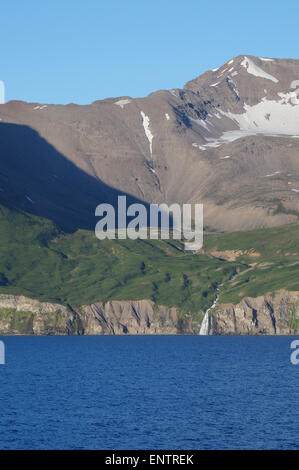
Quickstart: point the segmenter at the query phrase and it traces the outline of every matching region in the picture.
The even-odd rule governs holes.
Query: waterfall
[[[207,310],[206,311],[201,325],[199,335],[209,335],[209,314],[210,310],[214,309],[219,299],[219,294],[217,294],[215,299],[211,307]],[[217,290],[219,291],[218,287]]]
[[[199,335],[208,335],[209,333],[209,310],[211,309],[208,309],[205,313],[203,320],[201,324],[200,331],[199,330]]]
[[[208,335],[213,333],[211,332],[210,334],[210,329],[209,312],[215,308],[219,299],[219,295],[220,291],[219,287],[223,286],[224,283],[221,283],[220,285],[216,287],[216,291],[218,292],[214,301],[210,308],[206,310],[201,325],[199,333],[199,335]],[[228,282],[232,282],[239,274],[238,272],[235,272],[228,281]]]

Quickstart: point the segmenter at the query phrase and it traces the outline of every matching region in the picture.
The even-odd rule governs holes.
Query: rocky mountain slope
[[[96,205],[103,201],[115,203],[118,193],[130,195],[132,200],[173,203],[204,202],[204,218],[206,229],[228,231],[278,225],[297,220],[299,209],[299,102],[298,97],[299,61],[288,59],[270,59],[247,56],[239,56],[187,83],[183,89],[163,90],[138,99],[127,97],[110,98],[84,106],[72,104],[65,106],[12,101],[0,106],[0,201],[53,220],[65,229],[94,228],[95,223],[94,212]]]

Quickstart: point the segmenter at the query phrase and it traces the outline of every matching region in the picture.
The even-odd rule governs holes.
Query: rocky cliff
[[[299,333],[299,292],[290,292],[283,290],[279,290],[256,298],[246,297],[241,302],[236,305],[230,304],[218,304],[210,316],[209,323],[209,334],[224,335],[290,335]]]
[[[201,323],[194,321],[191,315],[181,316],[176,308],[170,308],[162,306],[157,306],[150,300],[132,301],[113,301],[105,303],[96,303],[78,308],[68,307],[56,304],[41,302],[21,296],[5,295],[0,295],[0,334],[5,335],[25,334],[30,335],[66,335],[70,334],[79,335],[83,334],[90,335],[147,334],[198,334]]]
[[[203,312],[193,315],[181,315],[178,309],[155,305],[151,300],[129,301],[113,301],[105,303],[96,303],[78,308],[51,303],[41,302],[22,296],[0,295],[0,335],[120,335],[199,334],[201,324],[203,317]],[[290,292],[282,290],[255,298],[244,298],[239,304],[217,304],[216,308],[209,313],[208,334],[221,335],[286,335],[299,333],[299,292]]]
[[[4,295],[0,295],[0,334],[7,335],[5,334],[14,335],[20,334],[35,335],[48,335],[79,334],[82,330],[79,317],[76,312],[71,309],[58,304],[41,302],[22,296]]]

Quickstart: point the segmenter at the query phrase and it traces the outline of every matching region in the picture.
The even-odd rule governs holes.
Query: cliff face
[[[7,335],[5,334],[14,335],[20,334],[35,335],[56,335],[77,334],[80,330],[80,320],[75,312],[59,304],[41,302],[22,296],[4,295],[0,295],[0,334]]]
[[[133,301],[113,301],[105,303],[96,303],[76,309],[71,307],[66,307],[58,304],[44,303],[21,296],[5,295],[0,295],[0,334],[53,335],[83,334],[90,335],[147,334],[198,334],[201,325],[190,316],[181,317],[177,309],[161,306],[157,306],[150,300]]]
[[[139,301],[112,301],[105,304],[97,303],[82,307],[80,317],[84,326],[84,334],[162,334],[197,333],[199,329],[199,325],[192,325],[192,321],[191,317],[180,318],[177,308],[170,308],[163,306],[156,306],[151,300],[141,300]]]
[[[66,307],[59,304],[41,302],[22,296],[0,295],[0,335],[9,335],[103,335],[188,334],[199,334],[203,313],[195,315],[180,315],[178,309],[155,305],[151,300],[131,301],[113,301],[105,303],[96,303],[76,309],[70,306]],[[282,290],[255,298],[244,298],[238,305],[228,304],[219,304],[209,313],[208,326],[208,334],[221,335],[278,335],[299,334],[299,292],[290,292]]]
[[[263,295],[256,298],[244,298],[241,302],[236,305],[230,304],[218,304],[210,317],[210,324],[209,333],[219,335],[290,335],[299,333],[299,292],[289,292],[284,290],[280,290],[273,293]]]

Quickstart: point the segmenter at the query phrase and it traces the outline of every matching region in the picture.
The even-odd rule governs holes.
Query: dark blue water
[[[6,347],[6,365],[0,365],[0,416],[0,448],[5,449],[294,449],[299,448],[299,367],[290,363],[290,344],[294,337],[171,337],[2,337]]]

